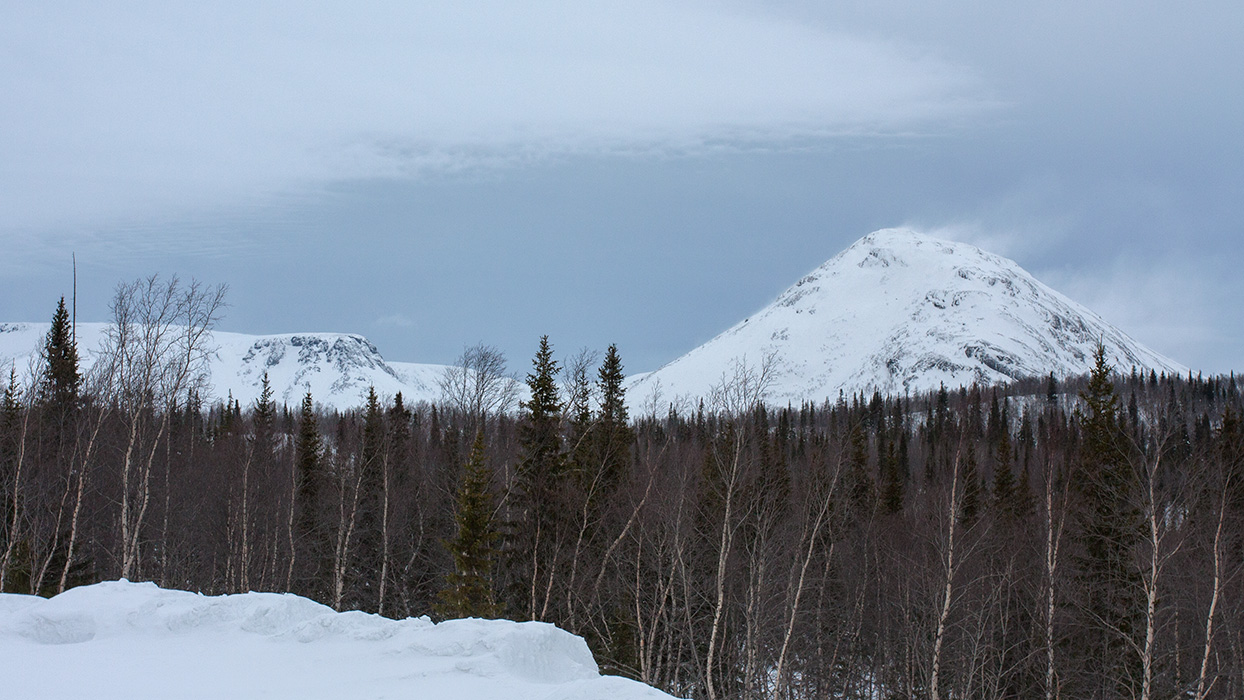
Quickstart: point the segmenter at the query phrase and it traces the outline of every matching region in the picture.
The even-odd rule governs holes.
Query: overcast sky
[[[504,349],[514,370],[525,371],[542,333],[562,352],[617,342],[629,372],[655,369],[760,308],[804,274],[873,229],[905,224],[998,251],[1172,359],[1209,373],[1244,369],[1244,26],[1244,3],[937,3],[788,0],[781,2],[367,2],[49,3],[0,2],[0,320],[48,320],[60,294],[70,294],[70,251],[79,257],[79,319],[104,320],[115,283],[155,272],[229,284],[231,305],[222,329],[242,332],[345,331],[366,334],[389,360],[451,362],[465,345],[483,341]]]

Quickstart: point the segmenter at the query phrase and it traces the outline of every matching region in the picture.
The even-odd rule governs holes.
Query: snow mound
[[[432,623],[427,617],[397,621],[359,612],[340,612],[293,594],[255,593],[211,597],[152,585],[118,581],[77,588],[50,599],[0,594],[0,657],[6,660],[5,689],[13,697],[68,698],[245,698],[296,697],[302,700],[337,698],[451,698],[458,700],[559,698],[565,700],[668,698],[664,693],[628,679],[602,676],[584,640],[546,623],[469,619]]]

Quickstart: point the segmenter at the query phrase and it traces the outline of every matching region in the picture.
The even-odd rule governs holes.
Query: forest
[[[705,401],[661,412],[630,408],[618,348],[558,358],[548,337],[539,339],[525,378],[531,397],[519,403],[497,351],[478,347],[467,368],[446,375],[443,401],[411,405],[373,391],[356,411],[325,411],[309,393],[298,406],[276,405],[269,390],[252,405],[203,398],[205,361],[225,291],[155,277],[118,287],[104,350],[86,373],[80,369],[70,318],[62,299],[33,373],[8,372],[0,408],[0,590],[45,595],[116,577],[211,594],[257,591],[294,592],[332,606],[399,618],[475,616],[551,622],[586,638],[604,671],[630,676],[682,697],[712,700],[767,698],[1215,698],[1244,696],[1244,404],[1235,377],[1163,376],[1109,365],[1100,350],[1088,376],[1034,378],[1001,386],[946,387],[925,396],[844,395],[797,406],[766,405],[767,367],[738,364]]]

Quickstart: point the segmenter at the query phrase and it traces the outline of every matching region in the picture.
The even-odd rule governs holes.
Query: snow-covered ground
[[[434,624],[425,618],[396,621],[358,612],[339,613],[307,599],[287,594],[259,593],[213,597],[159,588],[153,584],[118,581],[77,588],[50,599],[9,594],[0,595],[0,696],[14,698],[125,700],[156,698],[231,700],[286,698],[301,700],[431,699],[474,700],[623,700],[671,697],[640,683],[615,676],[601,676],[584,640],[546,623],[475,620],[455,620]]]

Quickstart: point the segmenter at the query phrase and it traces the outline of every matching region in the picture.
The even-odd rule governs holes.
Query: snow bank
[[[9,697],[125,699],[140,698],[296,698],[300,700],[385,698],[522,699],[591,700],[670,697],[637,682],[601,675],[584,640],[545,623],[468,619],[433,624],[427,617],[397,621],[359,612],[337,613],[322,605],[294,595],[259,593],[212,597],[121,581],[76,588],[51,599],[7,594],[0,596],[0,658],[5,659],[4,688]]]

